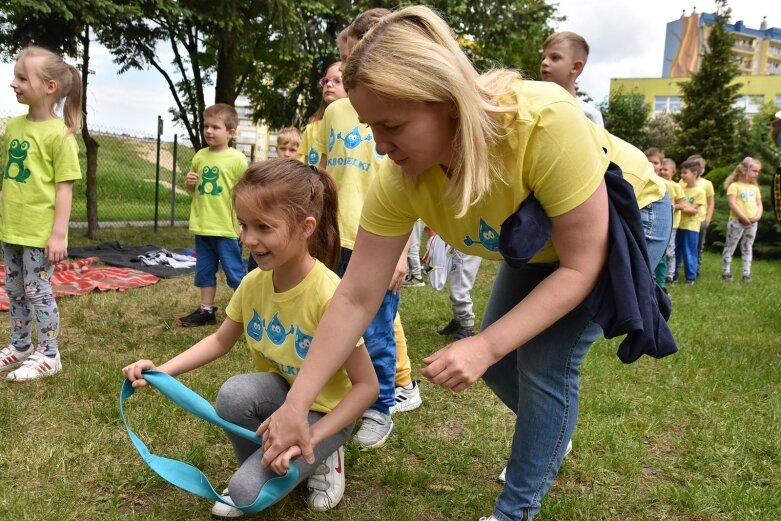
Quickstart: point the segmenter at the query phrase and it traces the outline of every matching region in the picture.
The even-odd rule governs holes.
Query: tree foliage
[[[692,75],[689,80],[681,84],[683,106],[676,118],[679,127],[678,140],[672,152],[675,157],[683,158],[693,154],[700,154],[708,160],[716,164],[727,164],[735,158],[737,140],[736,132],[742,116],[741,112],[733,106],[741,85],[733,82],[740,74],[739,66],[733,61],[733,36],[726,30],[725,25],[729,20],[731,11],[726,0],[716,0],[717,10],[715,23],[711,27],[707,42],[707,48],[702,57],[700,69]]]
[[[648,120],[651,110],[650,106],[646,104],[643,96],[637,92],[627,93],[622,87],[617,90],[611,92],[609,98],[600,104],[599,108],[603,115],[606,129],[614,135],[642,149],[647,148],[647,128]]]

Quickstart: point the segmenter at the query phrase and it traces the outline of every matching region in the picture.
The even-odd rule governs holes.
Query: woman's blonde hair
[[[740,162],[729,176],[728,175],[724,182],[724,188],[726,189],[734,182],[739,181],[758,185],[758,178],[750,179],[748,175],[751,164],[756,164],[758,168],[761,168],[761,162],[757,159],[747,156]]]
[[[35,72],[43,82],[54,81],[58,84],[54,104],[51,108],[53,114],[58,104],[64,100],[63,117],[66,125],[72,132],[76,132],[80,129],[82,120],[82,87],[80,74],[75,67],[65,62],[59,55],[41,47],[30,46],[23,49],[18,56],[17,61],[29,58],[44,58]]]
[[[517,71],[497,70],[480,76],[459,46],[446,22],[431,9],[423,6],[410,6],[382,17],[355,47],[343,70],[343,82],[347,90],[361,84],[380,96],[424,103],[446,103],[452,106],[457,117],[457,128],[452,147],[452,160],[448,168],[450,180],[446,194],[455,201],[457,217],[463,216],[470,205],[481,199],[500,178],[500,165],[492,159],[492,146],[503,136],[500,114],[517,111],[517,104],[499,106],[499,97],[509,92],[512,82],[521,77]]]

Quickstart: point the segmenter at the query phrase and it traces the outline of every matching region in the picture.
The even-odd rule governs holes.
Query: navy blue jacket
[[[677,352],[677,346],[667,323],[671,312],[670,299],[656,283],[653,274],[649,268],[643,226],[635,195],[631,185],[623,179],[620,168],[611,162],[605,175],[609,204],[609,240],[607,260],[594,288],[584,302],[593,320],[602,327],[606,339],[627,334],[616,354],[625,363],[632,363],[644,354],[657,359]],[[502,224],[499,241],[499,249],[509,266],[519,267],[526,263],[545,245],[551,234],[551,223],[540,204],[532,195],[523,202],[516,213],[507,218]]]

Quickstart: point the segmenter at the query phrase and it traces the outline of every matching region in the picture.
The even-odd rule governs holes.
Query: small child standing
[[[285,158],[298,159],[299,155],[299,146],[301,142],[302,135],[299,129],[294,127],[286,127],[279,130],[277,134],[276,149],[278,158]]]
[[[723,280],[729,282],[733,280],[731,273],[732,256],[738,244],[741,246],[742,278],[743,282],[751,282],[751,267],[753,256],[752,246],[756,236],[758,221],[762,218],[763,209],[761,195],[758,184],[758,178],[761,168],[761,162],[750,157],[746,157],[724,181],[724,186],[727,192],[727,199],[730,210],[725,245],[722,256]]]
[[[216,325],[216,308],[214,304],[217,280],[216,276],[219,265],[223,269],[229,286],[235,290],[246,273],[240,245],[238,241],[236,217],[231,200],[233,188],[247,168],[245,155],[229,146],[229,141],[235,134],[238,123],[238,115],[234,107],[226,104],[218,103],[207,108],[204,112],[204,137],[208,147],[198,151],[193,158],[191,168],[185,179],[185,187],[193,193],[190,216],[189,229],[195,236],[196,265],[195,286],[200,288],[201,306],[192,313],[178,319],[178,325],[185,327]]]
[[[685,275],[687,285],[693,284],[697,277],[697,250],[700,225],[704,219],[707,205],[705,191],[699,186],[697,181],[701,173],[701,164],[695,160],[687,160],[681,164],[681,182],[683,186],[685,201],[681,208],[682,216],[676,236],[676,266],[674,279],[676,280],[681,261],[684,265]]]
[[[18,102],[28,106],[28,115],[12,118],[8,121],[0,157],[0,163],[4,168],[2,191],[2,215],[7,217],[0,220],[0,234],[6,273],[6,288],[10,302],[9,313],[11,324],[10,345],[0,350],[0,371],[17,368],[6,376],[9,381],[28,381],[56,374],[63,369],[58,341],[60,314],[52,292],[51,279],[55,265],[67,257],[68,226],[71,212],[73,182],[81,178],[77,144],[74,134],[81,127],[81,79],[78,71],[53,52],[37,47],[28,47],[21,52],[14,67],[14,78],[11,84]],[[32,321],[36,322],[38,349],[32,347]],[[64,121],[56,115],[55,108],[64,100]]]
[[[217,331],[157,368],[174,377],[205,365],[228,353],[243,334],[257,371],[233,376],[222,385],[216,400],[216,411],[222,418],[257,432],[262,422],[282,405],[306,358],[311,340],[339,282],[338,276],[328,268],[338,263],[340,254],[336,186],[326,172],[291,159],[278,159],[252,164],[236,186],[233,197],[240,225],[241,240],[251,251],[260,267],[243,279],[226,310],[227,317]],[[377,379],[365,346],[359,341],[343,366],[324,384],[307,415],[314,447],[314,462],[298,456],[299,482],[307,478],[308,504],[314,510],[325,511],[335,507],[341,499],[345,488],[343,444],[348,440],[356,419],[376,398],[378,391]],[[237,505],[251,505],[266,482],[289,469],[291,460],[300,454],[292,448],[274,460],[269,468],[262,468],[263,448],[233,434],[226,433],[233,446],[237,462],[237,469],[224,493]],[[122,369],[135,388],[145,385],[142,371],[156,368],[151,360],[140,360]],[[213,517],[224,520],[241,517],[242,511],[217,501],[212,510]]]
[[[700,163],[701,170],[698,179],[698,186],[702,188],[706,195],[706,207],[705,216],[700,225],[700,233],[698,241],[698,262],[697,273],[699,275],[707,232],[707,230],[712,220],[715,209],[715,192],[713,184],[711,181],[703,177],[706,169],[706,161],[701,155],[695,154],[687,158],[687,160],[694,160]]]
[[[665,283],[672,283],[675,272],[675,244],[676,232],[679,227],[681,218],[681,210],[686,203],[684,191],[681,185],[673,180],[676,172],[676,165],[674,160],[670,158],[666,158],[662,160],[659,175],[666,180],[668,193],[673,204],[673,226],[671,236],[665,254]]]
[[[587,61],[589,52],[589,45],[583,37],[574,32],[556,32],[548,37],[543,44],[542,52],[543,54],[540,66],[540,75],[542,80],[553,82],[559,85],[576,98],[587,118],[604,129],[604,123],[601,112],[583,100],[577,97],[576,88],[576,80],[583,71]]]

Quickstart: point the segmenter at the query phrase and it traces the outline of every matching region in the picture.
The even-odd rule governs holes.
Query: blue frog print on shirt
[[[259,316],[259,314],[253,308],[253,317],[248,323],[246,327],[246,332],[249,337],[256,341],[261,341],[263,336],[264,322]]]
[[[372,141],[373,137],[370,133],[365,138],[361,135],[359,129],[359,125],[356,125],[351,131],[344,136],[342,136],[341,132],[337,134],[336,138],[343,141],[346,149],[351,150],[357,148],[362,142],[367,141],[365,142]]]
[[[266,328],[266,333],[270,341],[276,345],[281,345],[286,339],[288,335],[293,334],[293,327],[291,326],[290,330],[286,331],[284,326],[280,320],[276,312]]]
[[[299,327],[295,327],[295,350],[297,355],[302,359],[306,358],[313,337],[302,332]]]
[[[480,240],[475,240],[467,235],[464,240],[464,245],[469,246],[476,244],[480,244],[488,250],[494,252],[499,251],[499,233],[489,225],[481,218],[480,220],[478,234]]]

